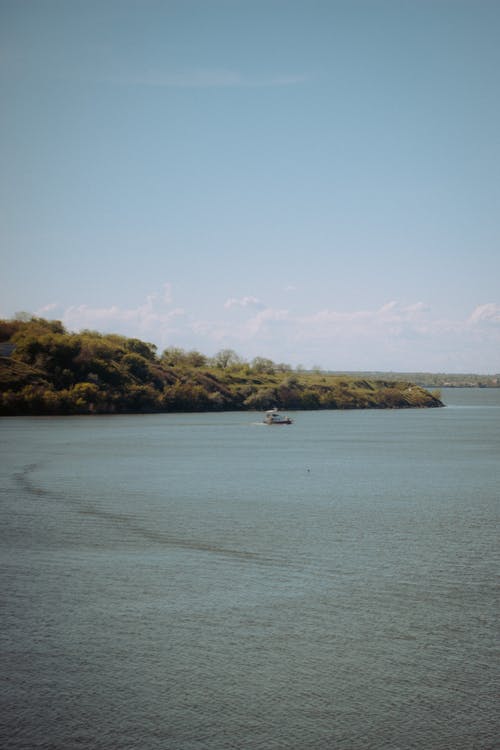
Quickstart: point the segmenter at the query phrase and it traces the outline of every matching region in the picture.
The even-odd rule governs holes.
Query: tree
[[[179,381],[173,385],[166,387],[163,392],[162,401],[162,406],[169,411],[203,411],[209,409],[211,405],[210,394],[200,385],[193,383],[183,383]]]
[[[12,320],[0,320],[0,342],[8,342],[11,338],[17,331],[19,328],[19,322]]]
[[[256,357],[251,361],[251,366],[254,371],[261,373],[274,374],[276,370],[276,366],[274,362],[270,359],[261,357]]]
[[[149,377],[150,373],[148,362],[145,358],[138,354],[134,353],[129,353],[122,358],[122,363],[131,375],[141,380],[145,380]]]
[[[187,351],[181,348],[175,347],[169,347],[162,352],[161,359],[162,364],[172,367],[185,365],[185,366],[197,368],[207,366],[207,357],[201,353],[195,350]]]
[[[277,393],[275,389],[270,387],[263,387],[252,394],[245,399],[244,403],[247,408],[254,409],[269,409],[275,406],[280,406],[277,396]]]
[[[223,369],[243,364],[243,360],[234,350],[230,349],[223,349],[216,354],[213,359],[213,365],[218,368]]]
[[[151,343],[144,342],[136,338],[131,338],[126,341],[126,348],[131,352],[139,355],[149,360],[154,360],[156,357],[156,352],[157,346]]]
[[[186,362],[189,366],[197,368],[203,367],[207,365],[207,357],[198,351],[196,350],[192,350],[186,353]]]
[[[291,365],[290,365],[286,363],[279,363],[277,364],[276,365],[276,371],[279,372],[285,373],[286,372],[290,372],[292,369]]]
[[[177,347],[168,347],[162,352],[161,359],[162,364],[172,367],[174,367],[185,362],[186,354],[185,350],[181,348]]]
[[[33,318],[32,314],[25,311],[19,311],[14,314],[14,320],[20,322],[27,323],[34,319]]]
[[[74,385],[68,392],[71,406],[76,411],[85,413],[89,411],[93,411],[95,407],[95,403],[99,396],[99,389],[95,384],[88,382],[81,382]]]
[[[45,368],[52,373],[56,367],[64,368],[72,367],[74,358],[78,354],[80,347],[78,337],[55,333],[46,333],[39,335],[29,333],[21,337],[19,333],[15,336],[16,349],[15,354],[17,358],[27,363],[40,368]]]

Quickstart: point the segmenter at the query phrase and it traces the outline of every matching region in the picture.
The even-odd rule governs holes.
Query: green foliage
[[[166,365],[172,367],[181,366],[198,368],[206,366],[208,361],[206,356],[195,350],[187,352],[184,349],[176,347],[171,347],[164,350],[161,357],[161,362]]]
[[[167,366],[174,367],[180,365],[185,364],[186,352],[181,348],[173,347],[169,347],[162,352],[161,358],[162,364]]]
[[[17,331],[19,327],[17,321],[13,320],[0,320],[0,342],[6,342],[10,340],[14,335]]]
[[[142,342],[141,340],[134,338],[126,340],[125,346],[127,350],[140,356],[148,360],[154,361],[156,357],[156,350],[157,348],[154,344]]]
[[[274,374],[276,370],[276,365],[272,360],[265,358],[261,357],[257,357],[252,360],[251,365],[251,369],[256,372],[270,374]]]
[[[121,361],[122,368],[133,377],[142,380],[148,379],[150,375],[150,371],[148,361],[141,355],[134,353],[129,353],[124,356]]]
[[[221,369],[226,369],[230,367],[240,366],[243,362],[241,358],[231,349],[223,349],[216,354],[213,359],[213,363],[214,367]]]
[[[169,347],[158,358],[155,346],[138,339],[86,330],[78,334],[67,333],[59,321],[49,321],[27,315],[11,321],[0,321],[0,341],[13,345],[13,353],[0,358],[0,414],[72,414],[174,411],[264,410],[274,407],[290,409],[400,408],[441,405],[438,396],[408,382],[381,381],[331,375],[321,372],[307,372],[299,368],[294,372],[285,364],[276,364],[267,358],[257,357],[248,365],[232,349],[222,349],[211,361],[199,352]]]
[[[139,412],[146,413],[159,411],[161,408],[161,395],[151,385],[142,385],[132,384],[127,389],[121,405],[121,410],[127,412]]]
[[[99,389],[95,384],[87,382],[82,382],[74,385],[68,392],[67,396],[71,410],[77,412],[87,413],[95,410],[95,405],[99,398]]]
[[[265,388],[260,388],[255,392],[249,395],[244,402],[245,406],[250,409],[261,410],[267,410],[273,408],[279,404],[280,408],[283,404],[279,402],[275,389],[269,387]]]
[[[192,351],[187,352],[186,359],[186,364],[191,367],[200,368],[206,366],[208,362],[208,358],[206,356],[195,350],[190,350]]]
[[[202,386],[190,383],[184,383],[179,381],[173,385],[165,388],[162,398],[162,403],[166,411],[204,411],[209,410],[210,403],[209,394]]]

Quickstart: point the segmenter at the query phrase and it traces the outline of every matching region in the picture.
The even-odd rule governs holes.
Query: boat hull
[[[288,417],[282,416],[273,410],[267,413],[264,420],[264,424],[271,425],[289,425],[293,423],[292,419]]]

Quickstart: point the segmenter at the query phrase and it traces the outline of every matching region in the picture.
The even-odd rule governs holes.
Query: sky
[[[293,365],[326,369],[498,373],[500,367],[500,5],[496,0],[59,0],[0,0],[0,318],[23,312],[63,321],[69,330],[89,329],[138,337],[158,345],[196,349],[208,355],[229,347],[248,360],[258,355]]]

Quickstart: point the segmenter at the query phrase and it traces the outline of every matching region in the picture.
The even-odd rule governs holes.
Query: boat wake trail
[[[32,478],[33,473],[41,468],[43,464],[40,462],[35,463],[31,463],[23,467],[20,471],[15,473],[13,477],[18,487],[20,487],[24,492],[30,496],[38,497],[47,496],[52,496],[53,493],[35,484]]]
[[[280,564],[278,560],[252,551],[225,547],[214,542],[193,538],[179,537],[141,523],[140,518],[134,514],[118,513],[106,509],[96,503],[91,501],[88,496],[82,497],[72,496],[70,492],[58,490],[54,488],[48,489],[36,483],[33,475],[43,466],[42,462],[29,463],[13,476],[18,486],[28,497],[39,500],[44,499],[64,503],[66,511],[73,506],[73,511],[81,517],[93,518],[105,522],[115,529],[120,531],[119,538],[121,543],[134,538],[164,546],[219,555],[229,558],[264,565],[275,565]],[[90,541],[84,531],[80,538],[84,543]]]

